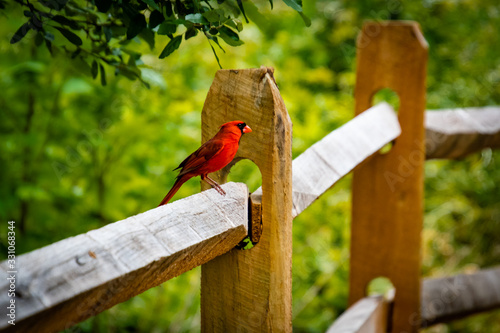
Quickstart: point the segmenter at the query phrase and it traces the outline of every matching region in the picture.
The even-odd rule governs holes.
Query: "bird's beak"
[[[249,126],[245,126],[243,129],[243,133],[248,133],[252,132],[252,130]]]

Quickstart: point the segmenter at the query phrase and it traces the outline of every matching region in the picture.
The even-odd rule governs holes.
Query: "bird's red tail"
[[[161,202],[159,205],[160,206],[168,203],[178,190],[190,177],[184,177],[187,175],[185,175],[180,178],[178,178],[171,189]]]

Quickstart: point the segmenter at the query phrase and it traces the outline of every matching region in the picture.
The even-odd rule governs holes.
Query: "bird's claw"
[[[223,196],[227,195],[226,194],[226,192],[218,185],[214,187],[217,191],[217,192]]]
[[[210,178],[211,177],[205,176],[202,180],[209,184],[209,185],[217,191],[220,195],[225,196],[226,194],[226,193],[217,182]]]

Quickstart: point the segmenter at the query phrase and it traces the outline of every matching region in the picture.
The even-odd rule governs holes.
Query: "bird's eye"
[[[237,125],[238,128],[243,129],[246,125],[246,123],[241,123]]]

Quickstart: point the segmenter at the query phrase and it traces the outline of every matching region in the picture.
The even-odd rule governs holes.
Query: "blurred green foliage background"
[[[152,86],[148,90],[141,82],[113,76],[109,70],[105,88],[91,77],[88,67],[61,54],[52,57],[46,49],[34,47],[30,33],[19,43],[10,46],[9,40],[25,19],[19,9],[12,7],[0,22],[0,207],[2,254],[5,258],[7,220],[15,220],[17,228],[17,249],[20,254],[156,207],[174,181],[176,173],[171,170],[200,145],[200,111],[218,65],[206,40],[201,36],[193,37],[165,60],[158,59],[158,54],[168,41],[166,36],[157,37],[157,49],[151,51],[146,43],[135,40],[131,46],[144,54],[143,78]],[[437,0],[415,1],[305,1],[303,10],[313,23],[307,28],[298,14],[276,1],[273,11],[264,0],[243,2],[252,23],[245,25],[240,37],[246,43],[218,55],[224,68],[274,67],[276,78],[294,125],[293,155],[297,156],[312,144],[353,117],[353,89],[355,82],[355,40],[364,20],[404,19],[418,21],[430,46],[427,105],[429,109],[500,105],[500,6],[496,0],[465,1]],[[425,170],[425,210],[422,275],[439,277],[500,264],[500,151],[485,150],[458,161],[428,161]],[[322,332],[347,307],[350,206],[350,177],[346,177],[294,221],[293,292],[293,324],[295,332]],[[199,267],[117,306],[68,330],[87,332],[190,332],[199,330]],[[500,311],[494,311],[445,325],[434,326],[428,332],[500,332]],[[234,167],[229,180],[246,182],[253,191],[260,185],[260,173],[250,162],[241,162]],[[175,199],[199,192],[199,179],[192,179],[181,188]],[[251,127],[252,119],[244,119]]]

